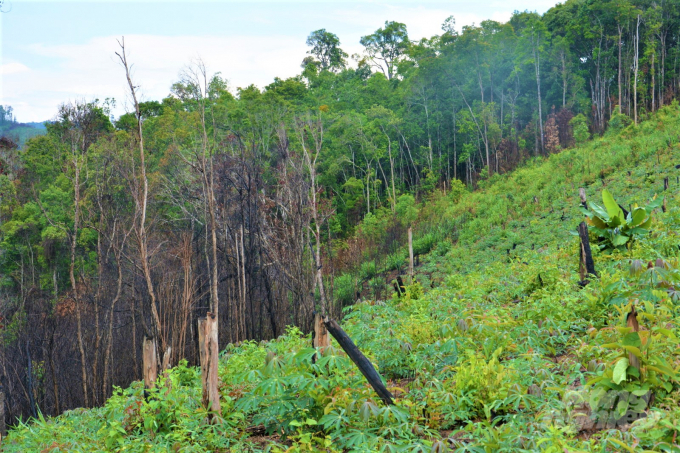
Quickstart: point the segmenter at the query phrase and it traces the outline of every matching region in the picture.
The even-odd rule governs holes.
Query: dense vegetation
[[[310,338],[292,326],[276,340],[265,342],[246,341],[226,347],[220,359],[222,422],[205,425],[206,411],[201,407],[199,371],[183,362],[159,380],[159,387],[146,400],[139,381],[126,389],[118,389],[101,409],[69,411],[56,419],[39,419],[12,430],[3,451],[359,451],[676,451],[679,413],[678,336],[680,325],[677,291],[680,217],[678,179],[680,109],[674,103],[637,127],[614,130],[586,145],[532,161],[525,167],[487,182],[477,192],[435,192],[415,208],[420,239],[432,235],[416,279],[402,298],[370,299],[347,308],[344,327],[379,368],[397,398],[395,406],[383,406],[351,362],[334,346],[313,364]],[[588,198],[598,203],[603,190],[611,191],[623,207],[667,196],[667,212],[653,209],[648,232],[640,231],[624,248],[596,247],[597,231],[591,232],[598,277],[582,288],[578,277],[579,239],[570,234],[584,217],[579,208],[578,187],[587,187]],[[626,328],[626,316],[635,306],[641,331]],[[629,351],[640,349],[637,367],[628,364]],[[625,417],[626,412],[646,412],[646,418]],[[665,177],[671,180],[671,190],[662,194]],[[433,281],[442,282],[433,289],[423,290]]]
[[[207,449],[258,430],[305,436],[319,423],[338,449],[360,442],[424,442],[473,420],[487,420],[470,445],[486,436],[525,438],[511,427],[522,425],[559,441],[577,442],[574,431],[545,421],[546,414],[561,407],[558,389],[576,388],[602,369],[590,360],[611,363],[598,345],[614,343],[615,308],[635,300],[665,339],[637,369],[643,396],[654,386],[654,407],[672,421],[673,359],[675,241],[675,205],[670,198],[668,213],[653,212],[652,235],[645,235],[647,216],[629,206],[635,202],[645,207],[665,176],[673,180],[680,73],[680,6],[675,2],[569,0],[543,14],[516,12],[508,23],[488,21],[456,31],[453,17],[444,22],[441,35],[416,42],[409,40],[406,25],[391,21],[360,40],[365,52],[351,66],[337,36],[323,29],[311,32],[300,75],[264,87],[230,87],[221,74],[208,74],[200,61],[188,66],[165,100],[135,103],[135,111],[112,119],[111,100],[63,105],[42,134],[20,148],[0,140],[0,372],[10,423],[81,407],[107,406],[46,422],[81,424],[98,443],[105,432],[112,442],[171,442]],[[346,312],[346,328],[392,383],[405,388],[397,408],[380,409],[342,354],[328,353],[329,366],[310,365],[307,347],[314,309],[340,319]],[[223,390],[226,425],[214,428],[214,441],[192,426],[203,419],[195,400],[196,320],[208,311],[217,314],[224,353]],[[581,290],[575,281],[577,243],[570,233],[583,218],[575,196],[581,185],[597,203],[602,185],[636,218],[593,208],[593,244],[600,277]],[[161,399],[141,400],[138,386],[112,396],[114,386],[125,388],[141,377],[141,338],[154,337],[172,365],[173,386]],[[356,304],[356,300],[388,301],[393,297],[392,280],[406,272],[406,230],[414,228],[418,278],[401,300]],[[620,387],[627,369],[621,364],[601,381]],[[650,341],[628,337],[621,346],[645,351]],[[33,438],[17,430],[13,442],[43,442],[46,431]],[[661,369],[663,377],[647,382],[647,367]],[[326,424],[333,410],[352,421]],[[532,437],[526,449],[538,448],[539,439]],[[626,274],[630,260],[637,260],[634,273]],[[251,341],[278,339],[262,345]]]

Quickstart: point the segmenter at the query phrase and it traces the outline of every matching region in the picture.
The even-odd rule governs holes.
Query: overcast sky
[[[136,83],[140,85],[143,100],[163,99],[185,65],[200,57],[211,72],[220,72],[232,89],[253,84],[263,88],[277,77],[286,78],[301,73],[300,64],[307,50],[305,39],[311,31],[324,28],[338,35],[343,49],[350,54],[360,52],[359,37],[371,33],[389,20],[406,23],[411,40],[441,34],[441,25],[448,16],[454,15],[458,27],[488,19],[507,21],[514,10],[528,10],[543,13],[558,2],[554,0],[459,0],[418,2],[414,1],[378,1],[346,2],[316,0],[299,2],[281,1],[213,1],[209,2],[165,1],[94,1],[82,2],[7,0],[0,17],[0,105],[12,105],[20,122],[43,121],[54,117],[58,104],[69,101],[114,98],[118,106],[113,113],[118,115],[129,108],[123,71],[116,59],[117,39],[124,35]]]

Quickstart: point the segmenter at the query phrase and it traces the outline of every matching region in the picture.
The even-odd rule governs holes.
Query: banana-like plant
[[[655,197],[646,207],[633,206],[631,211],[626,214],[608,190],[604,188],[602,195],[604,207],[594,203],[588,203],[590,209],[581,206],[582,211],[586,216],[586,222],[590,228],[599,238],[599,246],[601,250],[621,249],[630,245],[635,238],[648,233],[652,220],[651,212],[662,204],[662,198]]]

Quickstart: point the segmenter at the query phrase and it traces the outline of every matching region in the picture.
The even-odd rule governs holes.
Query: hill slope
[[[179,364],[145,401],[140,383],[117,392],[103,408],[70,411],[59,417],[16,427],[2,445],[4,451],[183,451],[403,451],[643,451],[677,451],[676,439],[680,417],[678,381],[678,304],[680,211],[678,207],[680,110],[674,104],[639,126],[616,130],[579,148],[536,160],[510,174],[491,177],[477,192],[435,196],[421,207],[417,231],[421,238],[430,233],[434,239],[419,269],[419,283],[409,286],[405,297],[353,305],[344,320],[344,328],[381,371],[398,400],[396,406],[385,408],[343,353],[334,347],[313,365],[309,338],[293,327],[277,340],[265,343],[248,342],[226,347],[220,365],[223,423],[207,426],[200,400],[199,371]],[[578,239],[569,233],[584,219],[578,208],[578,187],[586,187],[589,199],[598,202],[605,186],[626,209],[634,203],[644,204],[662,190],[665,177],[670,180],[666,214],[655,210],[650,234],[642,235],[631,247],[606,253],[595,250],[595,265],[600,276],[583,289],[578,283]],[[624,328],[634,302],[641,332]],[[624,417],[632,412],[647,415],[636,421]]]

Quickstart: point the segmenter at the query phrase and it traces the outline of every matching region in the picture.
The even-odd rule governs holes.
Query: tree
[[[409,40],[405,24],[392,21],[385,21],[385,28],[380,28],[372,34],[364,36],[360,39],[360,43],[364,46],[369,59],[375,67],[379,68],[387,78],[391,80],[395,73],[396,65],[409,46]]]
[[[122,52],[116,54],[119,58],[125,71],[126,77],[135,109],[135,113],[137,129],[137,143],[139,151],[139,177],[135,176],[132,182],[131,187],[135,200],[136,220],[135,231],[137,239],[141,264],[147,290],[152,318],[152,328],[148,336],[159,341],[160,351],[166,351],[164,338],[162,334],[161,322],[157,306],[157,297],[152,278],[148,245],[147,222],[148,200],[148,182],[146,166],[142,123],[143,119],[137,96],[137,89],[132,80],[123,38],[119,43]]]
[[[322,70],[337,71],[345,68],[348,55],[339,47],[340,43],[339,38],[335,34],[328,32],[324,29],[319,29],[310,34],[306,42],[312,49],[307,53],[316,58]],[[302,65],[305,66],[310,62],[306,58]]]

